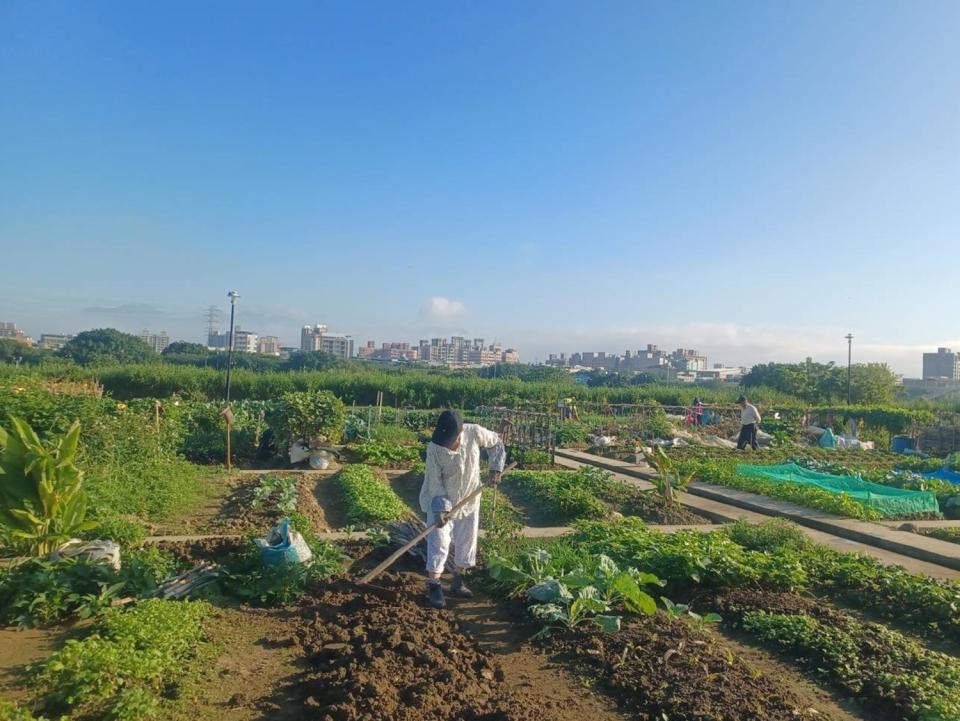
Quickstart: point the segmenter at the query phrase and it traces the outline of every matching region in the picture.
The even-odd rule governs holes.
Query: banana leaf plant
[[[679,494],[683,492],[696,475],[695,470],[684,476],[677,465],[667,455],[659,445],[651,449],[643,448],[643,455],[646,461],[656,472],[657,477],[651,480],[659,494],[668,502],[672,503],[678,500]]]
[[[81,425],[76,421],[61,438],[43,442],[27,422],[9,415],[9,430],[0,427],[0,526],[4,526],[4,534],[18,545],[22,545],[34,556],[48,555],[69,539],[96,526],[96,522],[86,521],[87,500],[83,485],[83,473],[75,464]]]

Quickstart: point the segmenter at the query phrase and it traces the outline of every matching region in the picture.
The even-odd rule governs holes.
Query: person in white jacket
[[[480,496],[452,515],[448,514],[454,505],[480,487],[480,448],[487,449],[491,485],[497,485],[506,460],[505,446],[498,434],[481,426],[463,422],[456,412],[447,409],[440,415],[430,443],[427,447],[425,474],[419,498],[421,508],[427,515],[427,526],[439,520],[446,522],[427,536],[427,552],[428,596],[432,606],[443,609],[446,605],[440,581],[452,544],[454,548],[455,575],[451,588],[455,595],[468,598],[473,595],[464,580],[464,573],[475,565],[479,522]]]

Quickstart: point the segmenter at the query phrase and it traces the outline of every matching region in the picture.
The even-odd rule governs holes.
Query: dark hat
[[[693,398],[693,403],[696,404],[702,403],[701,402],[701,400],[698,395]]]
[[[740,395],[737,400],[736,402],[739,403],[743,402],[747,402],[748,398],[744,395]]]
[[[442,446],[447,447],[462,433],[463,423],[458,413],[452,410],[445,410],[440,415],[431,439],[433,443]]]

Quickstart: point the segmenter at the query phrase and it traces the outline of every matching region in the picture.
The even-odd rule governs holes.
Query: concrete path
[[[750,522],[761,522],[772,516],[788,518],[803,527],[808,536],[814,540],[837,550],[867,553],[886,563],[895,563],[916,572],[943,578],[960,578],[960,545],[913,533],[896,530],[885,525],[848,519],[765,496],[700,482],[691,483],[681,502],[698,511],[696,501],[708,500],[715,502],[717,512],[728,516],[741,517]],[[593,465],[614,472],[615,476],[631,478],[651,485],[643,480],[651,474],[648,467],[561,448],[557,452],[558,460]]]

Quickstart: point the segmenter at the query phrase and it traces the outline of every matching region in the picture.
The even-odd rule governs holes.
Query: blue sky
[[[202,339],[204,309],[237,288],[240,326],[295,343],[302,323],[323,322],[362,341],[406,340],[462,332],[515,345],[529,361],[552,351],[621,350],[646,345],[697,347],[721,362],[846,358],[845,333],[853,331],[857,360],[884,360],[900,372],[918,374],[921,351],[960,342],[956,301],[960,251],[960,2],[486,2],[482,3],[46,2],[7,0],[0,7],[0,320],[15,320],[31,335],[109,325],[130,331],[163,328],[190,341]]]

